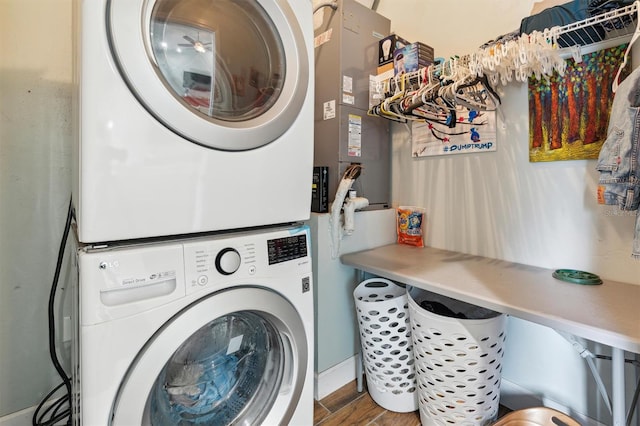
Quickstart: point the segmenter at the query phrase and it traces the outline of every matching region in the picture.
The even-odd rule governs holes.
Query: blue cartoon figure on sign
[[[473,142],[478,142],[480,139],[480,135],[476,129],[477,128],[471,128],[471,135],[470,137]]]
[[[470,123],[479,115],[478,111],[474,110],[470,110],[468,115],[468,119]]]

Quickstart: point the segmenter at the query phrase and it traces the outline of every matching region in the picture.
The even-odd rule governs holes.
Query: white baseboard
[[[39,404],[10,414],[0,417],[0,426],[23,426],[32,425],[32,418],[37,409]],[[47,400],[40,408],[38,413],[41,417],[50,406],[56,402],[56,400]],[[63,422],[67,420],[66,418],[55,424],[63,424]],[[48,420],[40,418],[41,421]]]
[[[23,426],[32,424],[32,417],[36,409],[35,406],[1,417],[0,418],[0,426]]]
[[[573,411],[564,405],[547,398],[543,398],[516,384],[503,379],[502,378],[500,390],[500,404],[512,410],[516,410],[533,407],[545,407],[552,408],[565,413],[579,422],[583,426],[607,426],[599,422],[580,413]]]
[[[357,372],[356,374],[357,357],[355,356],[320,373],[316,373],[315,376],[314,396],[316,400],[322,399],[340,388],[356,379]]]

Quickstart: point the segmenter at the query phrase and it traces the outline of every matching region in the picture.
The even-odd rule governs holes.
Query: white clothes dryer
[[[309,233],[307,225],[250,233],[232,234],[101,248],[83,245],[76,251],[79,276],[73,315],[75,337],[72,341],[74,425],[244,425],[313,425],[313,297]]]
[[[74,20],[76,40],[74,119],[75,138],[73,196],[80,241],[90,243],[174,235],[288,223],[307,219],[310,214],[313,158],[313,34],[311,0],[74,0]]]

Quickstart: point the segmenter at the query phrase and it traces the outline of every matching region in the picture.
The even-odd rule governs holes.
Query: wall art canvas
[[[601,148],[606,138],[610,112],[614,94],[612,90],[612,84],[624,57],[627,44],[600,50],[583,56],[579,63],[572,58],[567,59],[567,68],[563,76],[556,73],[550,78],[532,76],[528,83],[529,119],[529,162],[589,159],[597,159]],[[621,75],[620,81],[629,74],[629,70],[625,69]]]

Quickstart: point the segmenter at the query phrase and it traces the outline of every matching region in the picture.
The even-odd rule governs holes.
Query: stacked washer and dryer
[[[313,33],[311,0],[74,0],[76,44],[74,122],[75,136],[73,197],[76,220],[78,282],[74,292],[73,387],[73,424],[83,425],[313,424],[313,300],[309,228],[300,223],[309,218],[313,159]]]

